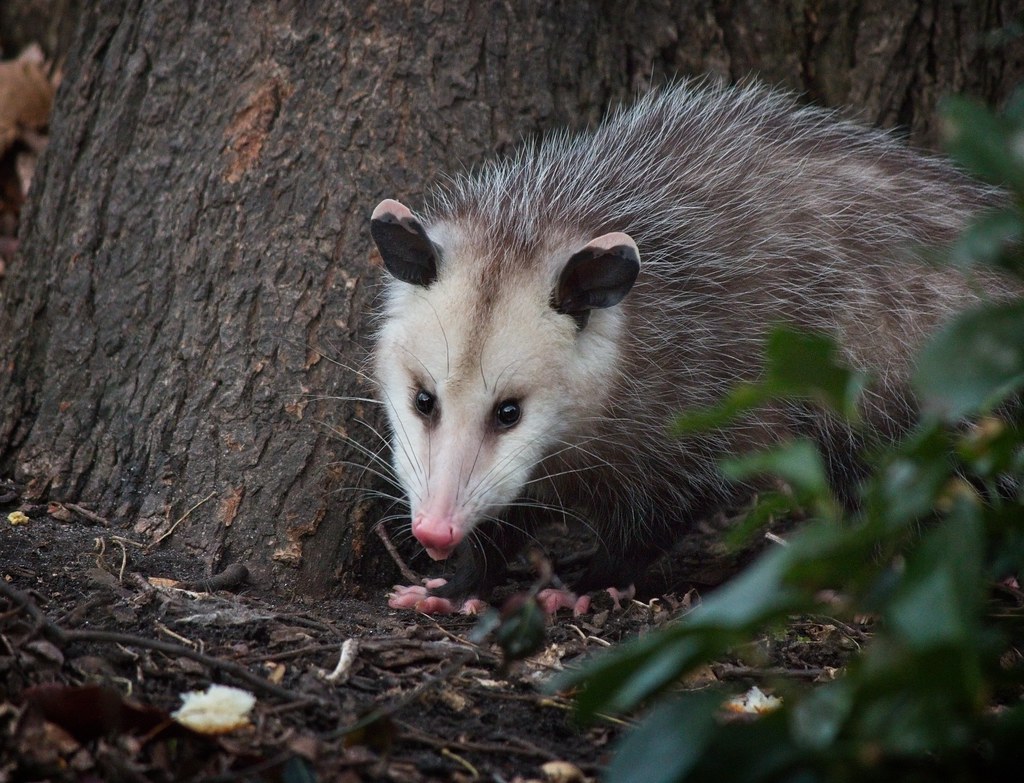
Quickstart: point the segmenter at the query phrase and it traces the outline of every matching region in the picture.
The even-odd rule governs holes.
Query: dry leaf
[[[0,155],[4,154],[20,136],[23,129],[39,130],[48,124],[55,90],[44,73],[39,50],[31,47],[14,60],[0,63]]]

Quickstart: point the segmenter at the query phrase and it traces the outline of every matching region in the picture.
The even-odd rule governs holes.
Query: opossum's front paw
[[[451,614],[456,612],[456,606],[448,599],[430,595],[425,587],[414,585],[407,586],[395,585],[389,595],[388,606],[395,609],[410,609],[427,614]]]
[[[470,598],[460,603],[435,595],[431,595],[430,591],[438,588],[447,583],[445,579],[431,579],[425,581],[424,585],[395,585],[389,595],[388,607],[399,609],[410,609],[427,614],[450,614],[459,613],[471,615],[478,614],[488,606],[485,602],[475,598]]]
[[[578,596],[574,593],[563,589],[547,588],[537,593],[537,598],[546,614],[555,615],[560,608],[572,608],[574,616],[580,616],[589,612],[591,599],[589,595]]]
[[[606,592],[610,595],[616,609],[622,609],[621,601],[630,601],[635,597],[636,591],[635,584],[630,584],[628,588],[623,591],[613,587],[607,588]]]
[[[591,598],[590,594],[577,595],[567,590],[562,589],[548,588],[539,592],[537,598],[545,612],[552,615],[562,608],[572,608],[574,616],[578,617],[590,611]],[[620,590],[613,587],[606,590],[612,599],[616,609],[622,609],[621,601],[631,601],[635,594],[635,586],[631,584],[626,590]]]

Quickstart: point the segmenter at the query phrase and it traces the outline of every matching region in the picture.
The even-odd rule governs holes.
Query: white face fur
[[[640,267],[636,244],[625,234],[611,233],[592,239],[553,239],[533,249],[531,258],[505,256],[494,240],[443,221],[426,230],[406,206],[386,199],[373,212],[370,229],[390,275],[384,317],[375,352],[375,370],[392,429],[392,452],[397,476],[409,498],[413,533],[434,559],[445,559],[482,520],[499,519],[505,506],[529,492],[545,458],[574,447],[574,440],[586,434],[588,423],[601,415],[614,376],[624,315],[617,305],[632,287]]]
[[[480,276],[486,258],[494,256],[494,249],[480,248],[452,226],[433,226],[427,234],[440,255],[436,280],[425,286],[390,279],[383,322],[376,347],[374,367],[391,423],[393,461],[409,500],[414,533],[434,558],[443,559],[482,519],[500,518],[503,507],[528,493],[544,458],[567,447],[572,436],[579,436],[587,420],[600,415],[613,377],[622,322],[621,308],[595,309],[581,331],[572,317],[552,308],[552,295],[567,260],[587,243],[580,241],[539,250],[541,263],[504,275],[500,288]]]

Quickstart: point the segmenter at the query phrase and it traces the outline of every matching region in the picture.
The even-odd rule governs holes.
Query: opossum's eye
[[[504,429],[510,428],[519,422],[521,415],[521,407],[519,401],[512,399],[500,402],[495,410],[495,416],[498,427]]]
[[[420,389],[414,398],[414,405],[417,411],[424,417],[429,417],[433,415],[435,407],[436,400],[435,396],[424,390]]]

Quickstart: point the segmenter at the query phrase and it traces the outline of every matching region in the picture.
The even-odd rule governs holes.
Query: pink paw
[[[620,603],[620,601],[631,601],[634,597],[636,593],[636,589],[634,584],[630,584],[626,590],[621,591],[613,587],[607,588],[607,592],[612,598],[615,608],[620,610],[623,608]]]
[[[488,609],[488,604],[483,600],[475,598],[468,598],[463,604],[460,610],[460,613],[468,615],[477,615]]]
[[[577,596],[573,593],[566,590],[547,588],[538,593],[537,598],[545,612],[550,615],[555,615],[560,608],[572,608],[574,616],[581,616],[589,611],[591,599],[589,595]]]
[[[461,606],[446,598],[430,595],[429,591],[442,586],[446,583],[446,579],[428,579],[422,586],[416,585],[395,585],[389,595],[388,607],[399,609],[409,609],[426,614],[453,614],[458,612],[470,615],[478,614],[486,608],[487,604],[479,599],[473,598],[467,599]]]

